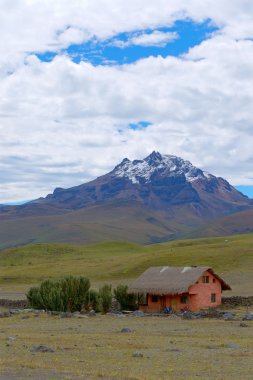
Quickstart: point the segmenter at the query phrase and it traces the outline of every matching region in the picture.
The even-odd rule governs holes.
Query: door
[[[165,309],[166,305],[166,296],[162,295],[164,296],[160,296],[160,301],[161,311],[163,311]]]
[[[171,301],[171,306],[173,311],[177,311],[177,298],[172,298]]]

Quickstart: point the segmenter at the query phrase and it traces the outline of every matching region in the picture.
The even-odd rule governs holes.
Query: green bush
[[[126,285],[118,285],[114,290],[114,295],[115,299],[119,302],[121,310],[136,310],[137,306],[137,297],[136,295],[131,293],[129,295],[128,290],[128,286]]]
[[[75,277],[70,276],[58,281],[51,281],[49,280],[43,281],[39,287],[33,287],[29,290],[27,294],[27,298],[31,307],[38,309],[45,309],[45,310],[69,312],[80,311],[85,301],[86,294],[90,287],[90,283],[89,279],[82,277],[75,278]]]
[[[84,306],[87,311],[92,310],[93,310],[97,312],[99,311],[100,301],[99,293],[97,291],[90,289],[86,294],[85,300],[84,302]]]
[[[31,307],[38,309],[42,309],[60,311],[64,311],[64,305],[60,288],[59,283],[53,282],[49,280],[45,280],[39,287],[32,287],[27,294],[27,298]]]
[[[88,292],[90,287],[90,283],[89,279],[82,277],[76,277],[71,276],[63,278],[59,283],[61,290],[61,295],[63,300],[64,306],[64,310],[72,312],[77,311],[81,311],[82,306],[85,302],[87,292]]]
[[[27,298],[30,306],[33,308],[37,309],[41,309],[45,308],[43,307],[40,295],[39,287],[31,287],[26,295]]]
[[[112,289],[111,285],[109,285],[105,284],[102,288],[99,289],[100,307],[100,312],[101,310],[104,314],[106,313],[110,310],[112,303]]]

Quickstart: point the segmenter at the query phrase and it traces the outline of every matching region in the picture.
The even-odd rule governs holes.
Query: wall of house
[[[222,292],[220,280],[207,271],[202,275],[204,276],[209,276],[209,283],[202,283],[202,276],[200,278],[197,283],[193,285],[189,288],[190,300],[190,310],[195,311],[193,310],[198,310],[204,308],[213,307],[217,306],[221,304],[221,298]],[[211,302],[211,294],[216,294],[216,302]]]
[[[181,303],[181,296],[187,296],[189,299],[190,300],[188,292],[183,294],[175,295],[166,295],[166,307],[172,307],[173,311],[178,311],[186,309],[189,309],[189,303]]]
[[[206,270],[196,283],[189,288],[189,293],[186,293],[178,295],[174,295],[158,296],[157,302],[152,302],[152,295],[148,293],[147,300],[147,305],[140,305],[139,309],[145,312],[159,312],[163,311],[165,307],[172,307],[173,311],[178,311],[186,309],[193,311],[205,308],[214,307],[220,305],[221,303],[222,290],[220,281],[217,278],[207,271]],[[188,303],[181,303],[181,296],[188,296]],[[209,282],[207,283],[202,282],[202,276],[209,276]],[[212,302],[211,297],[212,293],[216,295],[216,299],[215,302]]]
[[[153,295],[149,294],[147,296],[147,304],[139,306],[139,310],[143,311],[144,312],[148,312],[155,313],[160,312],[164,309],[163,305],[163,301],[162,296],[158,296],[157,302],[152,302],[152,296]]]
[[[157,301],[158,302],[152,302],[152,296],[150,293],[147,298],[147,304],[139,306],[139,309],[144,312],[149,312],[154,313],[163,311],[166,307],[171,307],[175,311],[179,311],[182,309],[188,308],[189,304],[182,304],[181,301],[181,295],[172,295],[158,296]]]

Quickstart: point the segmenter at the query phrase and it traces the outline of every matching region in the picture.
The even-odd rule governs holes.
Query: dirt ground
[[[12,317],[0,319],[0,380],[33,379],[39,380],[78,379],[122,379],[126,380],[169,379],[211,379],[222,380],[240,377],[240,379],[252,379],[253,367],[253,321],[245,322],[246,326],[240,327],[241,320],[229,321],[213,319],[186,320],[176,317],[134,317],[98,316],[92,317],[84,316],[68,318],[63,318],[59,316],[37,315],[29,313],[23,313]],[[54,352],[32,352],[34,347],[45,345]],[[122,328],[129,328],[129,332],[121,332]],[[244,314],[246,310],[240,310],[238,316]],[[141,355],[134,357],[136,353]]]

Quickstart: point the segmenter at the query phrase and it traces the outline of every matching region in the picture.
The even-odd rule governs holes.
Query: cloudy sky
[[[227,179],[234,185],[253,195],[253,0],[247,0],[18,0],[0,0],[0,203],[13,202],[44,196],[56,187],[70,187],[90,180],[109,171],[125,157],[132,159],[144,157],[154,150],[183,157],[202,169]]]

